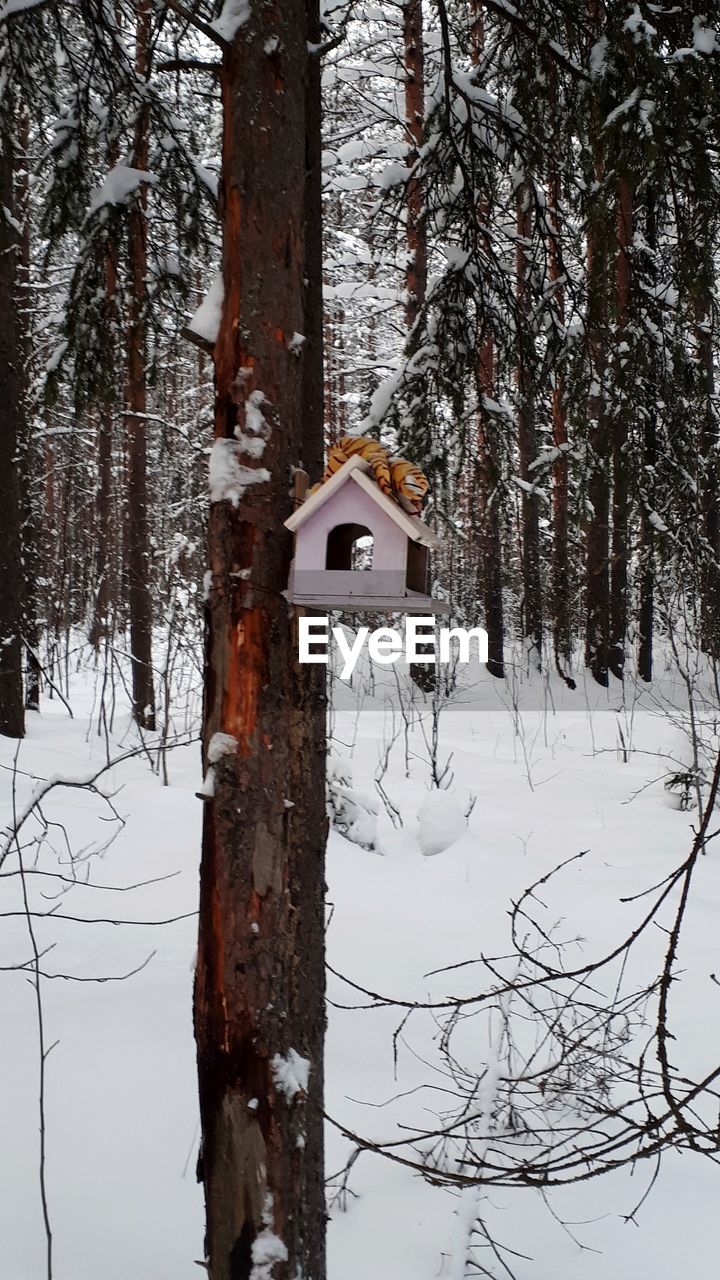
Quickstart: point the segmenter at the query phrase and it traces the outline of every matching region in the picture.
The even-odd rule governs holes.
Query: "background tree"
[[[0,323],[0,375],[4,408],[2,428],[0,432],[0,733],[19,738],[24,735],[24,709],[22,671],[22,621],[21,514],[18,472],[18,451],[25,434],[22,337],[19,316],[18,278],[19,248],[18,224],[13,216],[15,167],[13,135],[9,128],[4,131],[0,156],[0,287],[4,301]]]

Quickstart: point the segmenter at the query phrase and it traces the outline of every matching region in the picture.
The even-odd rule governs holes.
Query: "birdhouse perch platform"
[[[284,523],[295,536],[295,552],[287,593],[293,603],[315,609],[443,614],[450,613],[450,604],[429,595],[429,552],[441,546],[441,539],[418,518],[406,512],[377,486],[367,460],[354,455],[332,476],[307,497]]]

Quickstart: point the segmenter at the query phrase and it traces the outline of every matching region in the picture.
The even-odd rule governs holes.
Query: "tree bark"
[[[625,640],[627,628],[628,555],[628,522],[630,499],[630,461],[627,455],[628,427],[623,392],[623,356],[618,349],[623,342],[627,321],[631,282],[631,264],[630,255],[633,233],[633,189],[628,177],[620,177],[618,189],[616,265],[615,269],[617,318],[615,344],[616,349],[614,386],[615,392],[612,439],[613,485],[610,595],[610,639],[609,668],[617,678],[622,679],[625,659]]]
[[[504,625],[500,471],[494,425],[484,404],[485,399],[496,400],[496,363],[493,337],[479,320],[476,341],[476,377],[478,396],[476,485],[477,513],[479,528],[479,586],[483,601],[485,625],[488,636],[488,672],[501,680],[504,676]],[[481,0],[472,0],[471,54],[474,66],[478,65],[484,46],[484,28]],[[478,220],[481,225],[487,222],[489,211],[487,200],[481,199],[478,206]],[[484,250],[489,253],[489,239],[485,237]]]
[[[643,431],[643,483],[640,495],[640,563],[638,672],[641,679],[648,683],[652,680],[653,662],[654,603],[655,581],[654,557],[655,553],[655,531],[649,516],[654,509],[655,475],[657,460],[657,439],[654,398],[651,398],[647,408]],[[657,231],[655,195],[651,189],[646,192],[646,211],[645,234],[649,250],[653,254],[657,241]]]
[[[21,627],[22,623],[22,587],[19,486],[17,464],[18,445],[24,434],[22,359],[22,337],[18,318],[17,275],[19,247],[17,231],[3,211],[13,210],[14,155],[11,137],[6,133],[2,140],[0,152],[0,292],[3,302],[0,314],[0,395],[3,407],[2,423],[0,427],[0,734],[17,738],[24,736]]]
[[[306,70],[305,128],[305,171],[304,212],[305,262],[303,304],[302,415],[302,464],[312,485],[322,478],[324,465],[323,430],[324,408],[324,360],[322,177],[322,71],[319,54],[309,58]],[[319,5],[312,0],[307,6],[308,42],[312,47],[319,48],[321,41]]]
[[[530,485],[534,478],[529,466],[537,456],[534,360],[534,336],[530,329],[531,317],[528,247],[532,232],[531,190],[529,180],[525,179],[518,190],[516,200],[516,276],[517,326],[518,444],[521,480]],[[540,575],[540,543],[538,501],[537,496],[523,489],[521,495],[521,554],[523,598],[522,635],[535,666],[540,670],[542,658],[542,597]]]
[[[17,286],[17,306],[20,346],[22,438],[19,442],[19,461],[22,565],[22,634],[25,650],[25,709],[37,711],[40,707],[41,669],[38,655],[40,646],[39,602],[37,585],[41,562],[41,529],[38,499],[41,466],[38,440],[30,426],[27,400],[28,370],[31,353],[30,290],[31,249],[29,195],[30,144],[29,113],[26,107],[20,107],[17,113],[17,146],[15,156],[15,185],[14,202],[15,216],[20,226]]]
[[[552,292],[554,362],[552,372],[551,403],[552,441],[555,452],[551,473],[552,544],[550,583],[550,604],[553,650],[557,672],[570,688],[575,689],[575,682],[565,671],[572,661],[571,589],[570,577],[571,569],[568,541],[569,521],[569,485],[567,449],[568,439],[566,412],[565,341],[565,280],[561,243],[562,221],[562,174],[557,148],[552,145],[549,163],[548,188],[548,269]],[[548,96],[553,134],[560,136],[559,82],[558,67],[551,57],[547,64]]]
[[[587,242],[587,325],[590,384],[587,405],[588,429],[588,475],[587,493],[590,510],[586,546],[586,576],[585,591],[586,617],[585,662],[595,680],[603,687],[608,687],[609,615],[609,529],[610,507],[609,442],[605,399],[607,388],[607,306],[608,294],[606,234],[606,202],[602,186],[605,177],[604,146],[601,120],[592,118],[590,123],[591,135],[592,173],[599,192],[592,198],[588,213]],[[602,8],[598,0],[587,0],[591,26],[597,34],[601,33]]]
[[[403,27],[405,70],[405,102],[406,130],[409,146],[405,161],[409,170],[417,163],[419,149],[422,144],[425,118],[424,43],[422,0],[408,0],[403,5]],[[424,206],[425,197],[423,183],[416,177],[411,177],[406,184],[406,227],[407,253],[405,314],[407,327],[411,330],[425,301],[427,286],[427,245]]]
[[[302,462],[317,475],[322,450],[320,304],[317,68],[307,43],[317,42],[317,6],[297,0],[272,8],[254,6],[222,57],[223,124],[222,182],[224,305],[215,353],[216,415],[208,541],[211,581],[207,610],[204,760],[213,773],[213,796],[205,803],[195,1013],[202,1134],[201,1168],[207,1209],[206,1248],[210,1280],[249,1280],[270,1256],[273,1280],[323,1280],[325,1272],[325,1216],[322,1126],[324,1003],[325,669],[297,664],[296,614],[284,598],[292,547],[282,521],[291,513],[291,469]],[[309,339],[297,349],[291,338],[299,332]]]
[[[695,331],[696,347],[702,393],[705,406],[700,428],[700,466],[699,487],[702,540],[700,556],[700,594],[701,644],[704,652],[716,660],[720,655],[720,507],[719,503],[720,471],[716,420],[713,402],[715,394],[714,342],[712,310],[703,303],[696,305],[697,322]]]
[[[98,461],[96,517],[97,527],[97,550],[95,570],[95,597],[89,640],[97,652],[102,641],[113,631],[110,617],[114,594],[113,553],[112,482],[114,397],[109,387],[99,404],[98,421]],[[104,249],[105,305],[105,328],[111,343],[119,320],[117,294],[118,274],[119,266],[117,244],[110,238]],[[112,168],[117,161],[117,148],[113,147],[108,159],[108,167]]]
[[[126,445],[128,470],[127,489],[128,580],[133,716],[139,727],[151,730],[155,728],[155,703],[152,661],[152,608],[147,501],[147,422],[146,365],[147,251],[147,192],[143,185],[129,215],[129,267],[130,275],[127,326],[127,386]],[[144,82],[149,77],[152,12],[149,0],[137,0],[135,68],[139,79]],[[141,170],[147,169],[148,149],[148,112],[141,106],[135,127],[134,166]]]

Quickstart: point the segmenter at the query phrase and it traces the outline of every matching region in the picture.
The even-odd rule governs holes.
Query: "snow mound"
[[[368,850],[375,850],[376,845],[378,804],[373,797],[354,788],[352,777],[352,762],[348,757],[331,755],[328,760],[326,779],[326,793],[327,811],[331,826],[352,842]]]
[[[432,856],[445,851],[463,835],[467,827],[466,818],[456,798],[444,791],[433,791],[427,797],[418,811],[419,839],[421,850],[424,856]]]

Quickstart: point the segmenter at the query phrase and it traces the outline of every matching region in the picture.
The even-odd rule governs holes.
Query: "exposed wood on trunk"
[[[126,417],[128,581],[133,712],[136,723],[143,728],[155,728],[155,705],[152,663],[152,608],[147,501],[147,463],[146,322],[147,288],[147,190],[143,185],[129,216],[129,267],[130,275],[127,326],[127,413]],[[149,75],[152,14],[150,0],[137,0],[135,69],[140,80],[145,81]],[[134,167],[145,171],[148,158],[148,112],[141,106],[136,120],[134,146]]]
[[[4,409],[0,426],[0,734],[18,738],[24,735],[21,632],[22,626],[22,589],[19,486],[17,465],[18,445],[24,433],[22,361],[22,337],[18,316],[17,277],[19,247],[17,230],[9,218],[1,212],[13,210],[14,157],[11,137],[6,133],[2,140],[0,152],[0,296],[3,300],[0,312],[0,398]]]
[[[425,109],[424,60],[424,40],[422,0],[408,0],[403,5],[403,25],[405,72],[405,103],[406,129],[409,145],[405,164],[411,170],[416,163],[423,138]],[[407,254],[405,315],[408,328],[412,328],[425,301],[427,286],[427,246],[424,207],[425,196],[423,184],[417,177],[411,177],[406,184],[406,224]]]
[[[628,177],[621,177],[618,184],[617,245],[615,269],[617,321],[615,336],[615,403],[613,415],[612,450],[613,474],[612,527],[610,595],[610,637],[609,668],[615,676],[622,679],[625,657],[625,641],[627,626],[628,554],[628,523],[630,492],[630,470],[627,449],[629,434],[623,392],[624,374],[623,370],[624,354],[618,349],[624,341],[631,287],[631,251],[633,232],[633,190]]]
[[[316,476],[322,449],[320,316],[317,154],[317,106],[317,68],[308,69],[308,41],[317,43],[317,7],[288,0],[273,9],[255,6],[222,59],[223,156],[222,189],[224,304],[214,356],[216,377],[215,447],[235,478],[237,506],[214,492],[208,534],[211,583],[207,611],[204,757],[214,774],[214,797],[205,805],[195,1015],[203,1144],[200,1165],[206,1193],[208,1270],[211,1280],[249,1280],[263,1248],[274,1255],[273,1280],[323,1280],[325,1272],[322,1117],[324,1008],[323,897],[325,730],[324,669],[298,665],[295,617],[285,598],[292,542],[282,523],[292,510],[291,473],[301,463]],[[264,419],[262,457],[235,435],[258,426],[257,409]],[[216,757],[219,732],[236,749]],[[306,334],[299,353],[290,346],[295,333]],[[297,1089],[287,1082],[295,1060]],[[309,1063],[307,1085],[299,1058]]]

